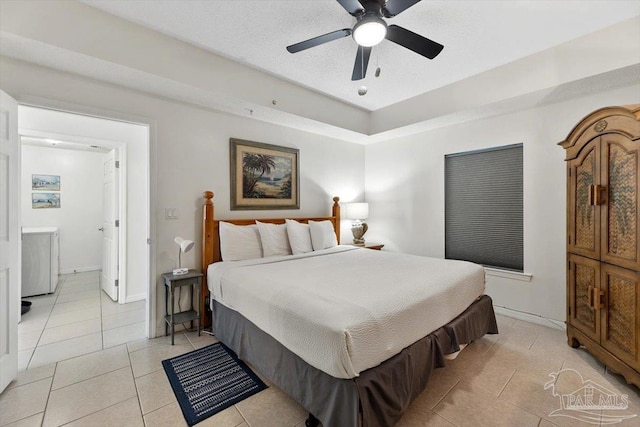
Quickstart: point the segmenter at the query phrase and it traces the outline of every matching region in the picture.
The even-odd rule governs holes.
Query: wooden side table
[[[356,246],[368,249],[377,250],[381,250],[384,246],[384,244],[374,243],[367,243],[366,241],[364,245],[353,245]]]
[[[178,275],[174,275],[171,272],[162,274],[163,280],[165,287],[165,301],[166,315],[164,316],[165,324],[165,337],[168,333],[168,327],[171,326],[171,344],[174,345],[174,341],[175,325],[191,321],[191,327],[193,327],[193,321],[197,319],[197,324],[198,336],[200,336],[200,292],[203,274],[195,270],[189,270],[188,274]],[[175,313],[174,298],[174,292],[176,288],[180,291],[182,286],[191,286],[191,300],[192,308],[181,312]],[[197,298],[194,300],[194,288],[195,286]],[[169,300],[171,302],[169,311]],[[193,308],[194,302],[196,309]]]

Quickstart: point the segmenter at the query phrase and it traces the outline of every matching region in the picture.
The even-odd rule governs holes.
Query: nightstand
[[[368,243],[366,241],[364,245],[352,245],[355,246],[360,247],[368,249],[377,250],[381,250],[384,246],[384,244],[374,243]]]
[[[162,274],[163,280],[165,287],[165,301],[166,315],[164,316],[165,324],[165,337],[168,333],[168,327],[171,326],[171,344],[174,345],[174,339],[175,325],[190,321],[193,328],[193,321],[197,319],[197,327],[199,337],[200,335],[200,315],[199,308],[200,292],[203,274],[195,270],[189,270],[188,274],[179,275],[175,275],[171,272]],[[191,286],[191,298],[192,308],[181,312],[175,313],[174,300],[174,292],[177,287],[179,293],[182,286]],[[195,287],[197,298],[194,300],[194,287]],[[169,307],[169,301],[171,301],[170,310]],[[193,308],[194,303],[196,308]]]

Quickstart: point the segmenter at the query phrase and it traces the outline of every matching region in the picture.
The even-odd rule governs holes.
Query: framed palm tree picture
[[[231,203],[231,210],[284,209],[299,209],[299,151],[298,149],[230,138]]]

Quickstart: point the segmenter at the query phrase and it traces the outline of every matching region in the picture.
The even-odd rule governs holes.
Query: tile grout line
[[[25,371],[28,370],[38,347],[40,341],[52,314],[54,308],[57,303],[57,300],[59,296],[59,292],[61,291],[65,284],[65,279],[63,278],[59,288],[54,293],[56,296],[53,304],[41,331],[35,346],[34,345],[33,351],[30,356],[26,366]],[[43,418],[44,420],[44,415]]]
[[[144,320],[140,321],[134,321],[130,323],[128,323],[115,327],[110,328],[108,329],[104,329],[104,325],[102,325],[102,331],[108,331],[120,328],[125,328],[123,327],[129,326],[140,323],[144,323],[146,321]]]
[[[96,331],[98,332],[92,332],[85,334],[53,342],[41,345],[34,348],[34,349],[41,348],[61,343],[75,339],[80,338],[99,333],[101,331]],[[84,355],[84,354],[80,354],[80,355],[70,357],[67,359],[59,360],[61,361],[70,359]],[[89,354],[94,352],[89,352],[91,353],[85,353],[85,354]],[[35,349],[34,352],[35,354]],[[60,361],[55,361],[58,362]]]
[[[519,409],[527,413],[536,417],[540,418],[538,425],[544,420],[549,421],[543,416],[541,416],[530,411],[529,409],[522,407],[516,403],[513,403],[503,399],[502,394],[506,388],[508,384],[513,378],[517,372],[520,372],[528,376],[527,372],[520,371],[516,369],[501,391],[498,397],[502,402],[511,406]]]
[[[40,335],[36,344],[33,348],[33,352],[31,353],[31,357],[29,357],[29,361],[25,370],[29,369],[29,365],[30,365],[34,355],[35,355],[45,330],[46,329],[52,314],[53,314],[53,310],[58,302],[58,298],[60,297],[60,293],[66,282],[63,278],[60,285],[60,289],[58,289],[53,293],[56,297],[51,306],[51,312],[50,310],[46,321],[42,327],[42,331],[40,331]],[[42,418],[44,421],[44,416]],[[53,379],[52,382],[53,385]],[[48,396],[47,399],[48,401]]]
[[[436,413],[434,410],[446,397],[462,380],[460,379],[458,379],[443,395],[430,409],[432,412]]]
[[[133,362],[131,359],[131,354],[129,351],[129,346],[126,344],[124,344],[125,349],[127,352],[127,359],[129,359],[129,367],[131,370],[131,376],[133,379],[133,384],[136,389],[136,397],[138,401],[138,409],[140,409],[140,416],[142,419],[142,424],[147,425],[147,420],[144,418],[145,414],[142,410],[142,403],[140,400],[140,392],[138,389],[138,381],[136,381],[136,377],[133,371]]]
[[[47,329],[51,329],[66,326],[76,323],[87,322],[94,320],[99,319],[99,317],[91,317],[93,318],[89,318],[71,322],[58,325],[59,326],[53,326],[49,328],[45,328]]]
[[[508,380],[506,381],[504,385],[499,392],[497,397],[500,398],[500,397],[510,382],[518,371],[517,367],[512,373]]]
[[[54,310],[56,306],[60,306],[64,304],[78,304],[84,301],[90,300],[99,299],[99,297],[92,297],[88,298],[85,298],[77,300],[62,302],[57,302],[54,306]],[[84,307],[83,308],[67,310],[55,314],[57,315],[66,313],[70,313],[76,311],[82,311],[87,309],[88,308]]]
[[[533,349],[532,348],[538,340],[538,339],[540,336],[540,334],[537,334],[535,339],[534,340],[529,346],[527,349],[529,350]]]
[[[81,383],[86,381],[101,377],[102,376],[107,375],[122,369],[126,368],[128,366],[122,366],[120,367],[112,370],[98,375],[74,382],[51,391],[58,391]],[[72,359],[68,359],[66,360],[70,360]],[[59,363],[61,362],[56,362]]]
[[[147,421],[146,421],[145,417],[158,411],[174,404],[178,404],[178,408],[179,407],[179,403],[177,402],[173,402],[169,403],[151,411],[146,414],[143,413],[142,410],[140,402],[139,402],[141,413],[145,426],[147,425]],[[138,401],[139,399],[139,394],[138,396]],[[136,386],[137,388],[137,383]]]
[[[437,405],[437,403],[430,411],[456,427],[461,427],[460,425],[446,417],[444,414],[439,413],[434,410]],[[459,380],[447,393],[448,394],[454,389],[457,384],[461,382],[463,380]],[[446,395],[445,393],[445,396],[439,401],[442,401]]]
[[[59,426],[56,427],[61,427],[65,426],[82,419],[86,417],[88,417],[97,413],[108,409],[123,403],[129,400],[133,399],[133,397],[132,397],[108,406],[92,413],[84,415],[84,416],[74,419],[59,425]]]
[[[241,417],[248,426],[251,427],[251,425],[247,419],[244,415],[241,410],[237,405],[238,404],[234,404],[233,406],[238,412],[241,416]]]
[[[53,374],[51,378],[51,382],[49,390],[47,397],[47,399],[43,413],[42,421],[41,422],[41,426],[43,426],[47,411],[47,410],[52,392],[52,389],[57,369],[57,361],[54,366],[54,370]]]
[[[49,328],[45,328],[45,330],[49,329],[49,330],[72,325],[80,323],[85,323],[98,318],[94,318],[92,319],[85,319],[58,326],[56,326]],[[50,342],[52,343],[42,344],[43,345],[47,345],[53,343],[70,339],[74,338],[76,337],[70,337],[72,338],[68,338],[61,340]],[[97,333],[95,332],[90,332],[90,333],[82,335],[78,335],[77,337],[87,335],[93,333]]]
[[[487,355],[491,350],[494,346],[496,346],[499,341],[501,341],[501,339],[499,336],[498,339],[492,343],[486,351],[481,354],[483,355]]]

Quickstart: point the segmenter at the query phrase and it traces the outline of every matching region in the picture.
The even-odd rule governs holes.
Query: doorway
[[[23,147],[40,146],[39,150],[50,149],[73,151],[76,164],[83,164],[93,170],[74,174],[68,171],[59,174],[60,188],[57,192],[60,208],[36,210],[27,202],[25,194],[34,192],[28,179],[35,172],[22,170],[22,210],[40,219],[52,213],[60,218],[68,214],[74,197],[84,198],[85,202],[79,213],[80,219],[70,219],[77,225],[84,220],[92,224],[73,239],[69,224],[60,226],[60,261],[61,283],[57,293],[49,296],[52,306],[47,323],[61,331],[65,323],[60,323],[64,310],[85,295],[87,304],[94,304],[92,297],[99,289],[100,319],[76,323],[88,334],[99,334],[86,324],[100,325],[100,343],[95,338],[88,347],[99,345],[104,349],[132,339],[151,336],[150,305],[150,251],[148,241],[150,234],[150,212],[149,135],[148,126],[49,109],[20,105],[19,110],[19,130]],[[98,261],[85,259],[96,252],[96,238],[98,242]],[[30,362],[40,363],[44,352],[38,358],[34,350]],[[92,307],[82,307],[79,301],[76,309],[89,312]],[[46,326],[40,337],[48,345]],[[34,339],[34,334],[26,328],[26,338]],[[128,160],[135,161],[136,168],[129,168]],[[25,367],[26,355],[20,362],[21,368]],[[42,167],[43,171],[55,175],[54,171]],[[81,334],[69,327],[69,334]],[[120,327],[122,334],[114,334]],[[77,351],[86,351],[86,345]],[[70,340],[82,338],[73,336]],[[40,156],[43,161],[48,156]]]
[[[21,223],[23,235],[23,282],[22,297],[55,292],[56,288],[55,276],[48,279],[52,283],[44,287],[34,286],[41,274],[37,274],[39,261],[29,249],[29,242],[24,236],[41,233],[44,226],[55,232],[56,261],[52,263],[57,271],[62,275],[93,271],[100,271],[101,288],[114,301],[126,301],[126,289],[119,296],[119,242],[126,248],[126,241],[120,238],[120,218],[126,210],[126,198],[122,198],[121,191],[126,191],[126,176],[120,176],[120,170],[127,166],[120,159],[121,148],[112,148],[101,145],[63,141],[50,138],[38,138],[22,136],[21,141],[21,154],[22,195]]]

